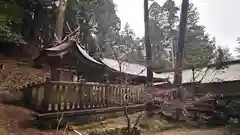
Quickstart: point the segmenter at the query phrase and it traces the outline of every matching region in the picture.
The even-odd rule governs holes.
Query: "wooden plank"
[[[94,96],[93,89],[93,85],[89,85],[88,90],[88,94],[89,100],[88,101],[89,107],[87,108],[93,108],[94,102]]]
[[[131,92],[129,86],[127,89],[127,102],[128,104],[131,103]]]
[[[36,102],[37,92],[36,87],[34,87],[33,86],[32,91],[31,95],[32,93],[31,97],[32,97],[31,101],[32,105],[34,105],[35,108],[36,106]]]
[[[41,118],[48,118],[55,117],[57,115],[64,115],[64,117],[70,116],[83,115],[98,114],[112,112],[124,111],[124,108],[122,107],[112,107],[108,108],[96,109],[78,110],[73,110],[60,112],[48,113],[36,114],[35,113],[36,117]],[[144,104],[138,104],[140,105],[135,105],[127,106],[127,109],[130,110],[134,109],[139,110],[144,110],[145,108]]]
[[[188,111],[192,111],[203,112],[212,112],[215,110],[213,108],[209,108],[199,107],[191,107],[187,108]]]
[[[74,109],[80,109],[80,103],[81,99],[80,101],[81,97],[79,93],[80,93],[80,87],[81,86],[77,85],[75,87],[75,100],[76,106],[75,104],[76,108]]]
[[[93,104],[93,108],[98,108],[98,86],[94,86],[94,95],[93,93],[94,97]]]
[[[102,106],[101,97],[102,99],[101,95],[101,91],[102,93],[103,87],[102,86],[98,86],[97,89],[97,108],[101,108]]]
[[[85,102],[85,94],[84,89],[85,91],[85,85],[83,84],[79,84],[79,89],[80,87],[79,91],[80,103],[80,109],[84,109],[85,105],[84,100]]]
[[[76,85],[72,86],[71,88],[72,94],[71,92],[72,100],[72,104],[71,109],[73,110],[77,109],[78,105],[78,97],[79,99],[78,94],[78,86]]]
[[[68,84],[67,87],[67,94],[68,92],[67,97],[69,100],[68,99],[69,102],[69,108],[70,110],[74,110],[75,108],[75,90],[74,89],[76,85],[74,85]]]
[[[115,106],[117,105],[117,86],[113,86],[112,93],[112,97],[111,95],[112,101],[112,105]]]
[[[84,109],[87,109],[89,105],[89,86],[85,84],[84,85],[84,90],[83,88],[84,96]]]
[[[99,104],[100,106],[99,101],[99,93],[100,89],[99,86],[95,86],[95,95],[94,99],[95,97],[94,101],[95,103],[94,104],[95,108],[99,108]]]
[[[71,94],[71,92],[69,88],[69,84],[62,84],[63,89],[64,91],[65,105],[65,110],[70,110],[71,108],[71,102],[72,98],[70,92]]]
[[[108,98],[107,96],[108,100],[108,105],[109,107],[113,105],[113,101],[112,100],[113,96],[112,92],[113,94],[113,87],[114,86],[110,85],[108,91]]]
[[[102,107],[106,107],[106,104],[104,100],[105,100],[105,95],[106,87],[104,85],[101,90],[100,96],[101,98],[101,103]]]
[[[66,92],[63,86],[59,86],[58,88],[60,89],[57,91],[58,93],[57,92],[58,98],[59,110],[63,111],[64,110],[65,110],[66,99],[65,101],[66,97],[66,94],[67,90]]]
[[[104,96],[105,107],[108,107],[109,106],[108,102],[110,101],[108,100],[109,94],[109,87],[108,83],[105,87],[105,91]]]
[[[125,103],[124,102],[124,96],[125,92],[124,94],[126,88],[124,87],[122,87],[121,90],[121,96],[120,94],[121,98],[121,104]]]
[[[32,104],[31,102],[32,96],[32,89],[30,85],[28,83],[27,87],[23,90],[22,102],[23,100],[24,106],[29,107],[31,108]]]
[[[37,106],[38,110],[41,110],[42,108],[42,104],[44,96],[44,86],[43,85],[39,85],[37,88],[37,94],[38,92],[37,97]]]
[[[41,106],[41,111],[45,111],[44,112],[48,111],[49,99],[49,95],[51,94],[47,93],[47,89],[49,89],[50,85],[49,87],[50,83],[48,82],[47,81],[44,85],[43,98],[43,100]]]
[[[56,85],[56,88],[55,86],[53,90],[52,88],[52,98],[51,96],[53,107],[53,111],[58,111],[59,109],[59,96],[60,96],[59,92],[62,88],[62,85]]]
[[[55,85],[51,84],[49,88],[51,88],[47,90],[49,91],[46,90],[48,94],[49,93],[51,96],[49,98],[48,107],[48,111],[53,111],[54,109],[54,98],[56,95],[55,91],[54,93],[55,89],[57,89],[57,85]]]

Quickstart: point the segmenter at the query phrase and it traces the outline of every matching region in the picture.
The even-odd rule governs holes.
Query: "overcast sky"
[[[200,14],[200,24],[202,24],[206,27],[206,31],[212,35],[210,36],[215,36],[217,41],[217,44],[220,45],[224,46],[228,46],[233,55],[236,55],[236,52],[234,52],[236,45],[237,47],[236,37],[240,36],[240,0],[190,0],[190,2],[193,2],[198,9]],[[117,13],[120,18],[122,21],[122,25],[123,25],[127,22],[128,22],[138,36],[143,36],[144,34],[143,10],[143,1],[145,0],[114,0],[117,6]],[[157,1],[161,6],[165,0],[154,0]],[[175,0],[176,4],[179,5],[181,4],[181,0]]]

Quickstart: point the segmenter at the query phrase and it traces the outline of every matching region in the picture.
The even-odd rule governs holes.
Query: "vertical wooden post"
[[[107,108],[109,105],[108,101],[110,100],[108,100],[109,96],[109,91],[110,87],[108,83],[105,85],[105,103]]]
[[[106,87],[104,86],[102,86],[101,91],[100,95],[101,94],[100,98],[101,96],[101,107],[106,107],[106,105],[104,99],[104,97],[105,99],[104,94],[106,90]]]
[[[51,73],[51,80],[54,81],[60,81],[61,79],[61,71],[56,69],[56,67],[51,67],[50,71]]]
[[[42,108],[41,111],[44,112],[48,112],[48,109],[49,105],[52,92],[51,83],[50,82],[50,78],[48,78],[50,77],[46,78],[46,81],[44,85],[44,94],[42,95],[44,95],[41,107]]]
[[[37,84],[36,86],[35,84],[36,94],[36,108],[37,110],[41,110],[42,106],[42,98],[41,97],[44,93],[44,86]]]
[[[212,109],[215,110],[216,108],[216,104],[217,102],[215,96],[212,101]]]
[[[85,87],[85,86],[83,82],[81,80],[80,82],[80,86],[78,87],[80,87],[79,91],[80,95],[80,109],[84,109],[85,104],[84,103],[85,99],[84,101],[85,95],[85,91],[84,93]]]
[[[31,107],[32,95],[32,91],[31,86],[29,83],[26,88],[23,92],[22,100],[25,107]]]

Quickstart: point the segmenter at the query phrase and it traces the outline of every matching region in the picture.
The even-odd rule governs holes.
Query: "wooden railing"
[[[144,96],[144,88],[139,86],[128,85],[124,86],[107,84],[89,84],[84,82],[80,83],[70,82],[46,82],[41,84],[36,84],[30,85],[23,89],[23,100],[26,106],[38,112],[43,112],[41,113],[50,112],[54,112],[70,110],[78,110],[91,109],[102,108],[122,106],[124,100],[128,105],[133,104],[140,104],[145,101]]]

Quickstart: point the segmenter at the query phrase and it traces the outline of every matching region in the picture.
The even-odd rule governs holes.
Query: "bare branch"
[[[69,23],[66,21],[66,26],[67,24],[68,30],[72,33],[73,32],[70,27]]]
[[[74,35],[75,34],[80,30],[80,25],[79,27],[65,37],[59,44],[61,44],[66,41],[69,37]]]
[[[56,34],[57,33],[54,33],[54,36],[58,44],[59,43],[61,42],[60,38],[59,40]]]
[[[131,121],[128,114],[126,104],[126,100],[127,94],[125,94],[124,97],[123,105],[124,109],[124,114],[126,118],[127,122],[128,134],[129,135],[130,135],[131,123]]]
[[[204,74],[200,80],[199,82],[200,84],[203,80],[205,76],[206,78],[207,73],[209,69],[209,67],[207,67],[207,68],[204,73]]]
[[[140,112],[142,113],[138,116],[134,125],[133,128],[137,126],[141,118],[145,113],[146,112]]]
[[[63,119],[64,113],[62,113],[61,117],[58,119],[59,114],[58,116],[59,113],[58,111],[57,118],[57,122],[58,120],[56,133],[58,133],[60,125]]]
[[[84,135],[78,131],[74,129],[73,131],[77,134],[80,135]]]
[[[131,131],[131,134],[129,135],[133,135],[134,131],[138,124],[140,120],[144,113],[145,112],[141,112],[141,113],[137,118],[135,123]]]

